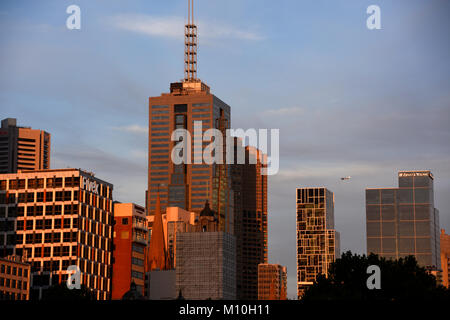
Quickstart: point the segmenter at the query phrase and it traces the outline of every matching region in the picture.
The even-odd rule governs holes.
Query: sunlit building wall
[[[47,288],[52,285],[65,283],[68,277],[68,266],[77,265],[81,272],[81,283],[93,292],[96,298],[102,300],[109,299],[111,291],[113,210],[112,197],[113,185],[98,178],[93,174],[77,169],[25,171],[12,174],[0,174],[0,221],[4,226],[0,233],[0,256],[16,255],[24,257],[31,266],[31,299],[41,299]]]

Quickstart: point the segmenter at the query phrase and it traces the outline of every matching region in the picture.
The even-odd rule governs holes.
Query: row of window
[[[17,267],[9,265],[1,264],[0,267],[0,274],[22,277],[28,277],[28,269],[26,268],[21,267]]]
[[[67,177],[63,178],[61,177],[57,178],[53,177],[54,178],[41,178],[19,179],[15,179],[9,180],[0,180],[0,190],[13,190],[30,189],[51,188],[74,187],[78,187],[80,184],[80,177]]]
[[[6,279],[0,276],[0,287],[3,287],[9,289],[28,290],[28,282],[26,281],[19,280],[7,278]]]

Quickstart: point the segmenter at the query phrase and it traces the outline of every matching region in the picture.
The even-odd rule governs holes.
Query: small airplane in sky
[[[342,177],[341,180],[344,181],[349,180],[353,177],[350,176],[346,176],[348,177]]]

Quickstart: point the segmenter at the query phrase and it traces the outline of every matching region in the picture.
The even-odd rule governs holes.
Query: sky
[[[269,210],[269,261],[288,266],[288,297],[296,297],[296,271],[295,188],[300,187],[326,187],[335,193],[335,227],[341,234],[341,250],[366,254],[365,227],[365,187],[397,187],[397,172],[401,170],[431,170],[435,177],[435,205],[440,211],[441,227],[450,231],[450,125],[450,2],[446,0],[329,0],[303,1],[295,0],[196,0],[195,13],[199,28],[199,77],[210,86],[213,93],[231,106],[232,128],[280,129],[280,172],[269,178],[268,196]],[[144,204],[147,174],[147,154],[148,98],[169,91],[169,84],[183,78],[183,35],[187,12],[187,0],[70,0],[49,1],[1,0],[0,5],[0,118],[18,118],[18,124],[48,131],[52,134],[51,167],[56,168],[74,167],[94,171],[99,178],[114,183],[116,201]],[[381,10],[381,30],[369,30],[366,26],[367,6],[377,4]],[[81,8],[81,30],[68,30],[66,8],[74,3]],[[343,176],[353,176],[350,181],[340,181]]]

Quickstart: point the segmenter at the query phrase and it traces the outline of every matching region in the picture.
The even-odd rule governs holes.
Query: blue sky
[[[341,233],[342,249],[365,253],[365,224],[364,191],[365,187],[396,187],[397,170],[431,169],[435,176],[435,204],[441,214],[441,226],[450,231],[450,91],[450,41],[448,36],[450,4],[447,0],[404,0],[400,1],[364,0],[305,1],[291,0],[270,1],[258,0],[197,0],[195,12],[199,26],[199,77],[211,86],[213,92],[232,107],[232,128],[281,128],[281,165],[279,174],[269,178],[269,259],[288,266],[289,296],[295,296],[295,187],[324,186],[335,192],[336,227]],[[114,183],[116,200],[143,204],[146,186],[147,118],[147,98],[168,91],[169,84],[183,77],[183,25],[186,17],[187,1],[114,0],[44,1],[2,0],[0,6],[0,118],[16,117],[19,124],[52,132],[52,167],[79,167],[95,171],[99,177]],[[81,7],[81,30],[67,30],[65,9],[73,3]],[[373,3],[381,7],[382,30],[368,30],[366,8]],[[338,178],[349,175],[354,178],[344,184]]]

